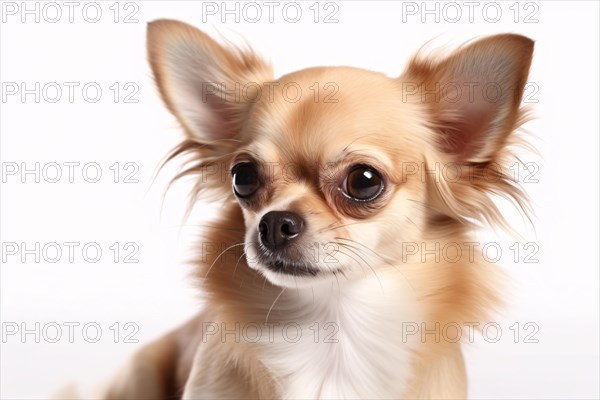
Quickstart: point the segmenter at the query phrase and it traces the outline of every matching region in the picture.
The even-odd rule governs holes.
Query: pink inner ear
[[[458,162],[483,162],[491,160],[499,152],[518,121],[520,103],[533,51],[533,41],[522,36],[509,34],[502,34],[479,40],[463,48],[453,55],[437,63],[431,62],[413,63],[408,70],[410,74],[423,82],[422,96],[436,93],[434,102],[431,95],[426,98],[433,116],[433,125],[440,133],[439,142],[443,150],[455,156]]]
[[[486,131],[489,129],[493,113],[493,105],[476,96],[472,101],[462,99],[451,107],[451,113],[447,119],[442,117],[441,128],[443,139],[443,145],[445,151],[458,157],[459,161],[465,161],[476,154],[477,150],[482,146]]]

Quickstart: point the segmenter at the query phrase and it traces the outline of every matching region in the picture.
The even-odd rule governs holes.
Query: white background
[[[512,291],[505,294],[510,304],[497,319],[503,335],[496,344],[478,338],[466,348],[471,398],[598,398],[598,317],[599,313],[598,206],[598,70],[598,2],[589,2],[496,2],[502,13],[496,23],[494,8],[482,13],[486,2],[479,2],[470,21],[466,4],[457,2],[463,16],[453,24],[456,10],[438,3],[439,23],[433,13],[421,21],[422,2],[403,5],[420,8],[416,15],[403,14],[402,2],[337,2],[336,23],[323,23],[324,16],[336,9],[320,4],[319,22],[315,24],[310,2],[301,2],[302,18],[295,24],[282,18],[282,2],[270,24],[265,6],[260,22],[235,21],[235,15],[203,17],[201,1],[121,3],[117,24],[112,1],[98,3],[103,15],[97,23],[86,22],[81,12],[86,2],[80,2],[69,23],[68,8],[58,1],[63,18],[51,24],[56,11],[39,2],[40,22],[31,14],[21,23],[21,1],[17,15],[2,13],[1,40],[1,83],[26,83],[28,88],[56,81],[63,89],[62,98],[54,104],[46,100],[56,96],[51,90],[36,103],[34,95],[1,98],[1,167],[5,173],[16,164],[18,168],[78,162],[72,184],[65,165],[58,183],[19,174],[3,176],[1,202],[1,241],[31,247],[52,242],[78,242],[74,262],[70,263],[64,245],[62,258],[55,263],[3,252],[1,272],[1,311],[3,330],[15,323],[27,329],[62,324],[64,336],[55,344],[33,334],[6,336],[1,344],[1,398],[44,398],[67,381],[96,382],[117,368],[135,349],[193,315],[200,302],[187,275],[192,271],[185,261],[193,250],[193,238],[217,208],[199,204],[191,219],[182,223],[188,185],[180,184],[167,194],[161,215],[161,196],[178,165],[168,166],[151,185],[157,164],[182,137],[174,119],[163,107],[154,88],[145,57],[145,22],[160,18],[177,18],[240,43],[242,37],[273,62],[277,76],[314,65],[351,65],[399,76],[408,58],[424,43],[434,38],[434,46],[455,45],[478,36],[500,32],[519,32],[537,41],[529,82],[534,84],[528,93],[537,118],[524,127],[533,133],[531,142],[540,154],[524,153],[523,160],[538,164],[537,183],[524,183],[535,207],[534,228],[526,224],[514,209],[505,208],[509,219],[527,241],[538,244],[537,263],[525,263],[523,247],[515,264],[510,247],[516,240],[500,232],[482,232],[482,240],[498,242],[503,251],[502,266],[513,278]],[[97,263],[85,262],[80,250],[85,243],[98,243],[104,253]],[[91,344],[82,337],[81,326],[92,321],[103,329],[99,342]],[[82,98],[81,87],[94,81],[104,90],[98,102],[91,103]],[[99,164],[103,175],[98,183],[87,183],[82,176],[82,164]],[[136,323],[138,344],[123,342],[126,322]],[[536,343],[525,343],[523,325],[529,321],[537,325]],[[138,245],[137,263],[123,263],[128,241]],[[140,166],[134,177],[139,183],[124,183],[126,162]],[[131,82],[140,89],[131,97],[139,102],[125,104],[125,84]],[[69,343],[65,322],[78,322],[73,343]],[[71,104],[65,82],[79,82]],[[117,262],[110,247],[117,241],[121,249]],[[119,183],[114,183],[114,163],[120,163]],[[113,101],[115,81],[121,89],[117,104]],[[115,323],[119,323],[119,344],[113,343]],[[517,321],[521,335],[515,344],[513,326]],[[133,11],[137,23],[122,22]],[[94,9],[87,7],[87,18],[94,18]],[[47,166],[50,180],[57,171]],[[532,23],[523,22],[534,11]]]

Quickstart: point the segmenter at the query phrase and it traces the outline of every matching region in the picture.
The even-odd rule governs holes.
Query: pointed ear
[[[481,39],[463,47],[450,56],[440,61],[414,59],[402,77],[404,88],[412,86],[420,101],[427,103],[431,121],[441,149],[445,152],[453,155],[457,162],[478,163],[490,161],[502,148],[511,132],[518,127],[521,122],[520,105],[532,58],[534,42],[523,36],[512,34],[502,34]]]
[[[262,61],[250,50],[241,50],[232,46],[228,48],[223,47],[203,32],[185,23],[173,20],[157,20],[148,24],[147,33],[147,44],[149,61],[158,87],[166,106],[176,117],[192,140],[199,142],[206,142],[233,138],[238,134],[242,124],[242,120],[249,105],[248,99],[256,98],[254,91],[259,89],[262,83],[272,79],[272,70],[269,64]]]

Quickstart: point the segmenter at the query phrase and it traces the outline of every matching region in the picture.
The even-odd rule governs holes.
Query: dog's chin
[[[316,268],[309,264],[305,263],[279,259],[272,260],[274,261],[266,260],[262,262],[262,266],[273,272],[278,273],[290,276],[301,277],[316,277],[321,272]]]
[[[257,270],[266,277],[268,281],[277,286],[298,288],[297,287],[311,286],[321,281],[328,276],[333,276],[333,271],[325,271],[309,264],[283,260],[261,260],[261,263],[255,263],[252,267]]]

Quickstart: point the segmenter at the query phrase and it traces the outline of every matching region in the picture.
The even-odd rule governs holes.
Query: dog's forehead
[[[259,153],[266,158],[276,153],[281,158],[318,162],[334,158],[350,145],[361,146],[367,149],[380,146],[381,142],[400,138],[403,130],[402,126],[408,112],[401,101],[401,92],[396,81],[378,73],[351,68],[328,68],[324,67],[304,70],[285,76],[265,86],[260,100],[254,105],[249,129],[253,145]]]

